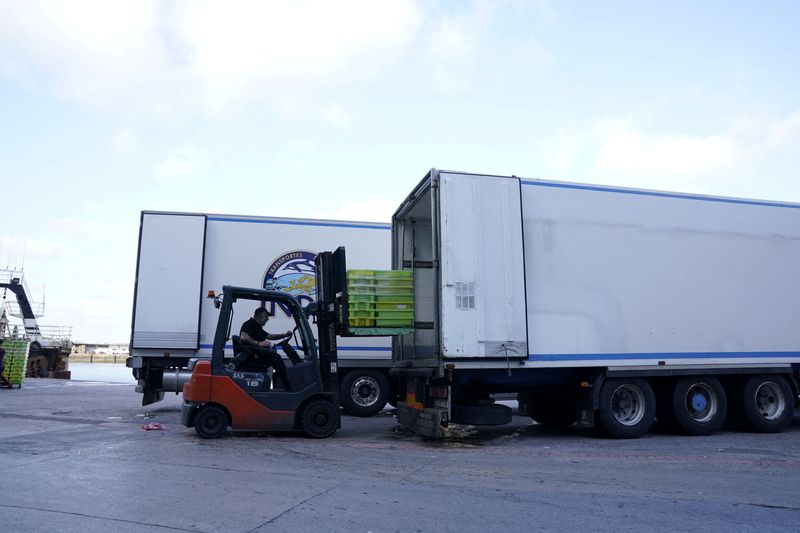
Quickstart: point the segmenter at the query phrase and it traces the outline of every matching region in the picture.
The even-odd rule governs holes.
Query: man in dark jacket
[[[236,369],[247,361],[266,366],[272,366],[288,391],[291,387],[287,375],[285,363],[270,341],[282,339],[291,336],[292,332],[288,331],[283,334],[269,334],[263,328],[269,320],[269,313],[264,307],[258,307],[255,311],[253,317],[249,319],[242,325],[239,336],[241,344],[255,346],[254,350],[244,350],[237,354],[228,370]]]

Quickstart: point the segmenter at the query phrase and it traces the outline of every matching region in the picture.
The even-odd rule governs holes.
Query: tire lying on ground
[[[358,370],[348,372],[342,380],[340,390],[340,401],[345,413],[356,416],[365,417],[373,416],[382,410],[386,404],[389,397],[389,381],[383,373],[371,370]]]

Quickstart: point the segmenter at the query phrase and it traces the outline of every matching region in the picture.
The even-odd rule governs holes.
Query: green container
[[[377,304],[405,304],[413,306],[414,301],[413,294],[409,293],[404,294],[383,294],[375,295],[376,300]]]
[[[374,302],[349,302],[348,306],[348,310],[352,313],[354,311],[374,311],[376,308]]]
[[[347,276],[348,280],[354,278],[371,278],[375,277],[376,270],[347,270]]]
[[[409,303],[382,302],[374,303],[374,308],[379,311],[386,310],[394,310],[413,311],[413,304]]]
[[[396,327],[400,328],[405,327],[413,327],[413,319],[383,318],[379,318],[375,321],[377,328],[386,327]]]
[[[348,291],[350,299],[354,296],[360,297],[364,297],[371,296],[375,294],[375,285],[356,285],[352,286],[348,286]]]
[[[350,310],[348,315],[349,319],[360,318],[375,318],[376,314],[375,309],[369,310],[358,311]]]
[[[350,327],[375,327],[375,318],[355,318],[348,320]]]
[[[372,303],[376,301],[376,296],[371,292],[367,294],[357,293],[350,293],[348,296],[348,302],[350,306],[356,303]]]
[[[396,319],[404,319],[408,321],[413,321],[414,317],[414,313],[413,310],[381,310],[376,312],[379,319],[387,318]]]
[[[413,298],[413,288],[389,287],[375,286],[373,293],[379,296],[399,296],[409,298]]]

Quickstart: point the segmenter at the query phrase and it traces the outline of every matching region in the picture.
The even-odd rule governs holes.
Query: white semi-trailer
[[[141,218],[130,350],[131,355],[127,362],[139,384],[136,391],[143,393],[143,406],[161,400],[165,392],[180,392],[191,373],[187,368],[190,358],[210,358],[218,314],[207,294],[209,290],[221,291],[224,284],[286,291],[306,305],[316,298],[314,258],[318,252],[345,245],[350,258],[366,268],[387,269],[390,263],[390,226],[386,224],[361,222],[145,211]],[[384,338],[340,338],[338,352],[342,407],[351,414],[368,416],[381,410],[391,395],[388,371],[391,364],[390,339]],[[273,306],[269,310],[273,315],[266,328],[271,333],[282,333],[293,325],[287,310]],[[232,332],[237,335],[240,325],[252,315],[234,317]],[[232,356],[232,346],[227,345],[227,356]]]
[[[689,434],[710,434],[729,419],[763,432],[779,432],[790,423],[797,402],[800,353],[800,205],[432,170],[397,209],[392,221],[392,268],[415,271],[415,331],[394,338],[392,375],[399,378],[399,422],[420,433],[437,437],[448,423],[501,424],[511,419],[509,408],[491,402],[492,393],[517,393],[520,411],[545,425],[596,424],[615,437],[637,437],[648,430],[656,417],[664,425]]]

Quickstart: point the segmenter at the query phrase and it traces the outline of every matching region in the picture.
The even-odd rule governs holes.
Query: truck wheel
[[[617,438],[637,438],[647,432],[653,423],[655,416],[655,397],[652,387],[645,379],[609,379],[602,386],[599,398],[599,417],[603,428],[608,435]]]
[[[358,370],[347,373],[342,382],[340,397],[341,404],[347,414],[363,417],[373,416],[382,410],[386,404],[389,396],[389,384],[387,379],[381,372],[369,370],[360,371]]]
[[[741,389],[738,403],[745,415],[747,424],[758,432],[767,433],[777,433],[783,431],[791,422],[795,405],[791,389],[785,378],[779,375],[763,375],[750,377],[744,384]]]
[[[205,405],[199,409],[195,416],[194,424],[196,433],[201,437],[205,439],[213,439],[222,437],[226,433],[228,424],[227,415],[223,409],[214,405]]]
[[[309,436],[313,438],[325,438],[331,436],[337,429],[339,425],[339,415],[335,407],[329,401],[323,400],[315,400],[306,405],[301,412],[301,426],[303,431]]]
[[[719,381],[713,377],[687,377],[678,381],[672,394],[672,407],[676,422],[687,435],[708,435],[718,430],[726,420],[727,402],[724,390]]]
[[[451,407],[451,420],[453,423],[469,425],[503,425],[509,423],[512,417],[512,411],[510,407],[499,404],[490,404],[486,405],[478,404],[457,404],[453,403]]]

